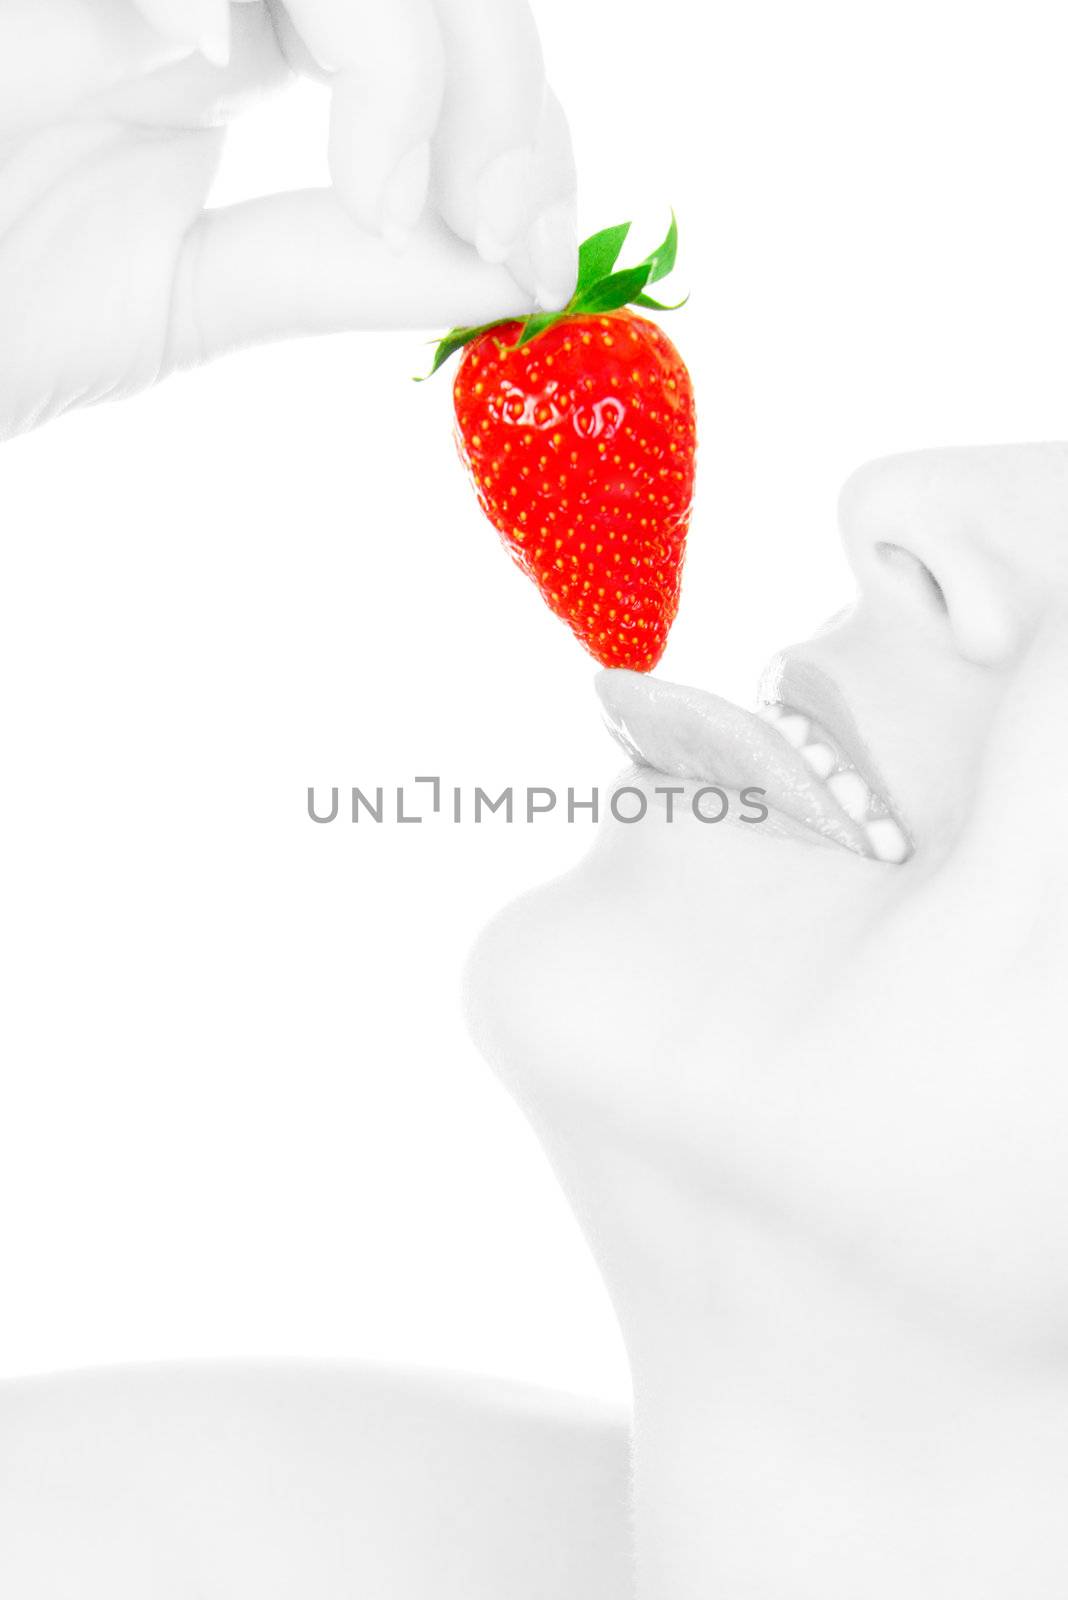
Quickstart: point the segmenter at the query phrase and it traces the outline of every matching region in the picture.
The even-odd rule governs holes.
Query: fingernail
[[[576,286],[578,253],[575,201],[567,200],[550,205],[538,217],[530,230],[529,239],[538,302],[547,312],[562,309],[573,295]]]
[[[228,0],[199,0],[200,23],[196,44],[198,50],[208,62],[219,67],[229,65],[231,46],[230,13]]]
[[[230,25],[229,0],[133,0],[134,5],[151,27],[164,38],[189,51],[195,50],[216,66],[227,66],[230,58]]]
[[[406,153],[397,164],[383,189],[380,211],[380,227],[382,236],[391,249],[399,253],[408,244],[412,232],[418,223],[425,207],[430,179],[430,141],[422,141]]]
[[[518,147],[505,152],[486,165],[477,181],[475,246],[478,253],[488,264],[497,265],[505,261],[524,229],[529,212],[533,159],[531,147]]]
[[[499,265],[505,262],[511,251],[511,242],[500,239],[488,226],[480,224],[476,231],[475,246],[478,255],[489,265]]]
[[[530,298],[530,310],[534,310],[536,284],[528,245],[525,240],[521,240],[510,254],[506,263],[508,270],[519,286]]]
[[[410,243],[413,230],[385,220],[381,226],[381,236],[384,242],[392,253],[399,256],[405,253]]]
[[[214,30],[210,30],[200,36],[198,43],[198,50],[210,64],[223,68],[229,64],[230,54],[230,44],[228,34],[221,33]]]

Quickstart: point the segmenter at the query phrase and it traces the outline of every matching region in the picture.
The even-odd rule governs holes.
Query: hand
[[[524,0],[207,0],[8,0],[0,14],[0,441],[82,403],[137,392],[171,370],[257,340],[358,327],[446,327],[567,301],[575,276],[574,169],[566,121],[545,80],[537,32]],[[255,96],[283,84],[295,72],[323,78],[331,89],[330,189],[272,195],[220,210],[205,210],[229,119]]]

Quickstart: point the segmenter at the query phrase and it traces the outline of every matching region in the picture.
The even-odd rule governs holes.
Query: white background
[[[390,784],[437,771],[451,784],[591,786],[617,769],[590,692],[591,664],[512,569],[476,510],[451,447],[449,383],[410,384],[427,359],[419,336],[349,337],[248,353],[122,407],[103,407],[5,447],[0,462],[0,825],[3,837],[0,1164],[0,1374],[158,1356],[346,1354],[488,1370],[612,1396],[627,1393],[625,1361],[604,1292],[532,1136],[466,1041],[457,997],[464,950],[498,905],[578,858],[588,826],[314,827],[305,816],[306,785]],[[844,602],[852,589],[832,531],[836,488],[858,461],[899,448],[1064,435],[1068,388],[1065,217],[1068,117],[1059,8],[770,0],[761,5],[540,2],[546,55],[575,127],[586,232],[633,214],[650,245],[674,203],[683,229],[679,283],[694,299],[670,324],[698,384],[702,468],[683,608],[661,673],[747,698],[764,658]],[[323,178],[323,94],[304,87],[250,115],[231,140],[218,199]]]

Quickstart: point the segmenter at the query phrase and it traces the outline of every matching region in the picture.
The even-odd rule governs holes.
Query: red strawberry
[[[624,308],[629,301],[663,310],[643,290],[674,265],[675,223],[663,246],[636,269],[612,273],[627,228],[607,230],[582,246],[578,290],[564,312],[457,332],[444,342],[436,365],[461,344],[467,347],[454,387],[458,442],[483,509],[516,561],[535,582],[548,604],[601,664],[646,672],[657,666],[678,607],[682,564],[693,496],[696,436],[693,390],[687,369],[673,345],[656,325]]]

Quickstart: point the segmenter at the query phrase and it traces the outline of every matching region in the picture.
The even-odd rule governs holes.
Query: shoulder
[[[354,1593],[417,1600],[613,1600],[628,1589],[628,1428],[623,1415],[587,1402],[492,1380],[310,1362],[292,1365],[198,1365],[114,1370],[0,1384],[0,1592],[29,1600],[128,1600],[289,1600],[298,1595],[345,1600]]]

